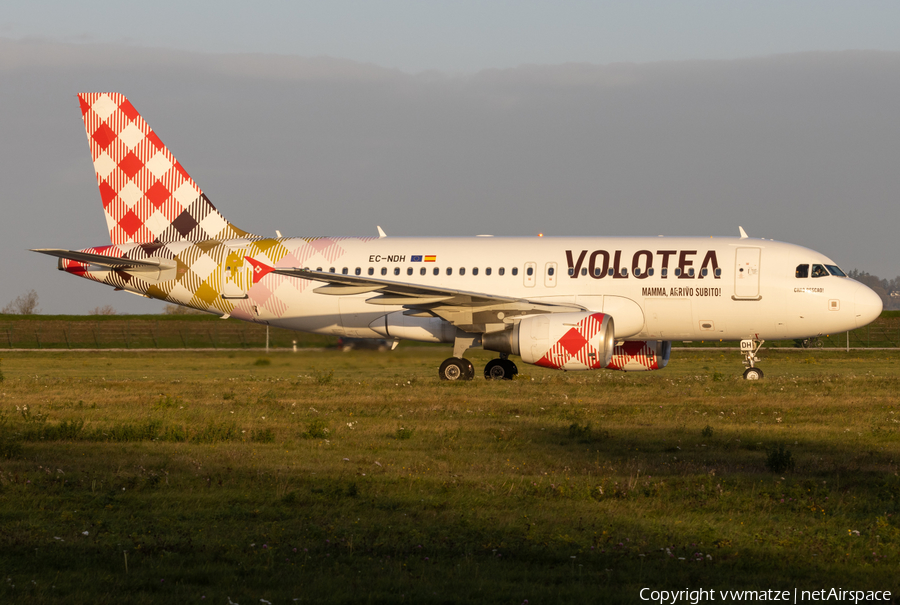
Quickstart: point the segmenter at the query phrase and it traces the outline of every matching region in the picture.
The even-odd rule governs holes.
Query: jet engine
[[[606,367],[613,370],[632,371],[645,371],[662,369],[667,365],[671,351],[671,341],[626,341],[619,345],[615,346],[610,363]]]
[[[524,362],[550,368],[568,370],[587,370],[603,368],[610,363],[615,345],[613,317],[607,314],[586,312],[582,313],[557,313],[533,316],[522,319],[510,329],[497,332],[485,333],[482,337],[483,349],[509,354],[519,355]]]

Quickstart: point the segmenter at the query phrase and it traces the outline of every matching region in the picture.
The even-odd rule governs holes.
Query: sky
[[[471,73],[488,68],[511,68],[526,64],[645,62],[741,58],[793,52],[868,49],[900,51],[900,4],[892,1],[772,0],[579,1],[489,0],[359,0],[207,1],[162,0],[140,3],[117,0],[36,0],[5,5],[0,21],[0,36],[9,38],[123,44],[213,53],[258,53],[308,57],[323,56],[337,57],[413,73],[431,70]]]
[[[900,222],[900,118],[900,36],[898,3],[774,2],[556,2],[314,2],[254,3],[160,1],[140,7],[120,2],[20,2],[0,15],[0,249],[0,306],[33,287],[45,313],[83,313],[108,303],[122,313],[156,313],[165,306],[57,272],[53,259],[26,251],[38,247],[80,248],[109,242],[75,93],[110,90],[124,92],[227,219],[243,228],[262,235],[374,235],[379,224],[391,235],[736,235],[740,224],[753,236],[789,241],[821,251],[841,265],[892,278],[900,272],[896,227]]]

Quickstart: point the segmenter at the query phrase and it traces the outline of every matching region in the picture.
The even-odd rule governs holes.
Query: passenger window
[[[452,268],[450,267],[449,266],[446,270],[446,274],[449,276],[452,275]]]
[[[534,271],[533,267],[528,267],[526,271],[526,273],[528,276],[532,276],[534,272]]]
[[[654,270],[651,266],[651,268],[648,268],[647,273],[648,276],[653,276],[654,274]]]
[[[722,271],[720,268],[716,268],[714,272],[716,278],[721,277]]]
[[[434,276],[438,276],[439,274],[439,268],[437,267],[436,266],[433,270],[433,274]]]
[[[511,274],[515,277],[518,273],[518,269],[517,267],[513,267],[511,270]]]
[[[817,264],[812,265],[812,277],[814,278],[823,277],[829,275],[828,271],[827,271],[823,265]]]
[[[423,266],[420,270],[420,275],[425,276],[426,274],[426,268],[424,267]]]
[[[595,277],[599,278],[601,274],[601,270],[600,268],[596,268],[595,267],[594,272]]]
[[[701,276],[705,277],[708,276],[708,270],[707,268],[703,268],[702,270],[701,268]]]
[[[676,277],[680,277],[682,272],[681,269],[682,268],[676,268],[675,267],[674,274]]]
[[[358,266],[355,270],[355,275],[360,276],[361,274],[361,268],[359,267]]]
[[[621,274],[623,277],[627,277],[628,273],[626,268],[622,268],[621,270]]]
[[[465,275],[465,268],[463,267],[459,269],[459,275]]]
[[[400,274],[400,269],[399,267],[395,267],[393,272],[395,276]]]
[[[342,270],[342,274],[347,275],[348,273],[348,268],[346,267],[345,266]]]
[[[369,267],[367,272],[370,276],[374,275],[374,269],[373,267]]]
[[[407,275],[413,275],[413,268],[411,267],[410,266],[407,270]]]
[[[323,270],[322,267],[318,267],[317,266],[316,271],[321,272]]]
[[[502,276],[505,274],[505,269],[502,267],[498,269],[498,273],[501,277]]]
[[[382,267],[381,271],[381,275],[383,276],[387,275],[387,269],[386,267]]]
[[[486,276],[490,276],[492,271],[490,267],[489,267],[485,269],[485,274]]]
[[[587,268],[582,268],[581,270],[581,274],[582,276],[586,276],[588,271],[587,272]]]
[[[609,268],[608,271],[608,276],[613,276],[614,274],[614,270],[613,268]]]
[[[478,268],[476,267],[472,269],[472,275],[474,276],[478,275]]]
[[[661,271],[661,277],[667,277],[668,269],[666,268],[662,268]]]
[[[332,267],[328,269],[330,273],[335,273],[335,269],[336,268]]]
[[[809,264],[802,264],[798,265],[795,271],[795,278],[807,278],[808,276]]]
[[[547,272],[548,276],[552,276],[554,275],[555,271],[553,267],[549,267],[547,270]]]
[[[692,267],[688,269],[688,273],[689,277],[694,277],[695,273],[694,268]]]
[[[570,276],[574,276],[575,274],[575,269],[572,267],[571,266],[568,270],[568,275]]]

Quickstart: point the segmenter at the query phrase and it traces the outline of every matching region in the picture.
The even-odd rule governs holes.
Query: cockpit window
[[[815,278],[822,277],[830,275],[823,265],[817,264],[812,265],[812,277]]]
[[[834,265],[826,265],[827,270],[834,276],[842,277],[846,277],[846,274],[838,267]]]
[[[797,266],[795,273],[795,278],[807,278],[808,276],[809,264],[802,264]]]

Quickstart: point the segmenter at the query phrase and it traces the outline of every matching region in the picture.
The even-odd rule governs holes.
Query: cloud
[[[102,243],[107,236],[75,93],[86,90],[124,91],[225,215],[241,227],[263,234],[370,235],[380,223],[391,235],[528,235],[540,231],[555,235],[733,235],[740,223],[752,235],[794,242],[822,251],[847,269],[855,267],[890,278],[900,272],[893,230],[898,221],[900,134],[895,108],[900,105],[900,53],[857,51],[782,55],[738,60],[596,65],[584,64],[532,65],[460,75],[430,72],[415,75],[340,59],[261,55],[216,55],[115,45],[78,45],[0,40],[0,94],[4,100],[0,129],[0,174],[7,217],[2,226],[3,283],[38,289],[45,311],[85,310],[111,302],[109,292],[53,271],[46,259],[23,251],[33,247],[86,246]],[[127,309],[158,305],[136,299]]]

